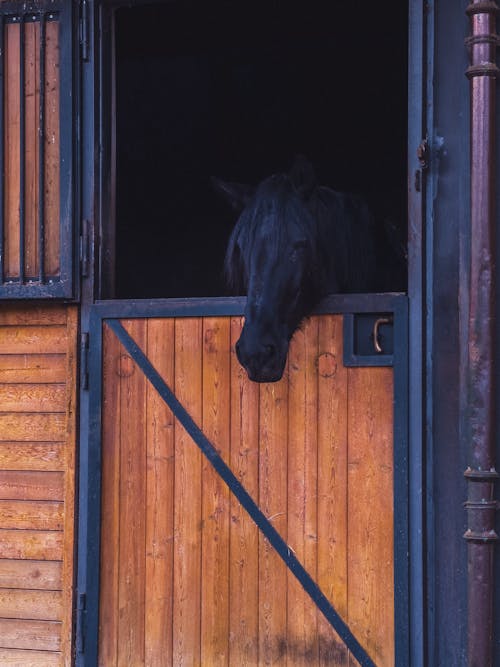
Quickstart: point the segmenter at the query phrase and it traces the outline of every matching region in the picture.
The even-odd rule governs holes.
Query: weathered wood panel
[[[259,565],[258,548],[259,535],[257,527],[231,493],[230,556],[230,617],[229,650],[230,662],[235,665],[256,665],[258,658],[259,593],[258,580],[258,569]],[[253,497],[258,499],[259,459],[259,421],[256,417],[259,409],[259,385],[250,381],[236,358],[234,346],[241,332],[242,318],[231,318],[231,391],[230,404],[231,408],[230,421],[231,428],[230,437],[231,455],[230,464],[234,473]]]
[[[5,383],[27,383],[32,384],[55,383],[61,383],[66,382],[66,359],[64,354],[6,354],[0,357],[0,382]]]
[[[56,621],[41,621],[17,619],[0,619],[0,648],[27,649],[45,651],[59,651],[61,647],[61,623]]]
[[[16,530],[0,529],[0,558],[47,560],[62,560],[63,554],[63,534],[59,531],[25,530],[14,529]]]
[[[20,137],[20,25],[11,23],[6,26],[4,38],[4,47],[5,51],[4,70],[5,83],[4,94],[4,153],[5,157],[4,194],[5,227],[4,232],[4,269],[6,277],[15,277],[20,276]]]
[[[201,663],[216,666],[228,665],[229,611],[229,516],[230,506],[227,486],[204,457],[202,464],[202,521],[201,624]],[[202,429],[209,439],[218,444],[219,453],[228,461],[230,440],[230,354],[230,318],[205,318],[203,322],[203,360],[202,364],[203,384],[202,409]]]
[[[145,618],[145,663],[151,667],[162,667],[166,664],[172,664],[172,640],[173,586],[172,573],[173,569],[174,527],[173,505],[174,501],[174,432],[173,415],[154,389],[148,383],[147,390],[147,418],[146,561]],[[174,384],[174,321],[150,320],[148,324],[148,334],[147,349],[153,364],[169,384]]]
[[[64,494],[64,472],[30,471],[4,470],[0,470],[0,498],[5,499],[42,500],[63,500]]]
[[[57,561],[16,560],[6,559],[0,559],[0,588],[32,589],[33,590],[62,590],[62,563]]]
[[[104,327],[103,516],[101,562],[101,588],[100,665],[261,665],[355,664],[337,636],[205,460],[193,442],[134,365],[111,331]],[[242,327],[242,318],[192,318],[127,321],[123,323],[236,474],[380,666],[394,664],[394,646],[392,538],[392,450],[393,398],[392,369],[345,369],[342,360],[343,317],[333,315],[314,318],[294,337],[284,378],[279,383],[260,385],[250,382],[236,360],[233,347]]]
[[[66,452],[65,443],[61,442],[31,442],[5,441],[0,443],[0,470],[20,471],[23,470],[36,471],[40,470],[47,471],[64,471],[66,468]]]
[[[19,279],[21,271],[24,278],[36,280],[40,274],[42,255],[44,275],[56,277],[60,274],[60,163],[59,110],[59,22],[51,21],[45,23],[45,36],[44,81],[41,82],[40,57],[41,27],[39,21],[22,23],[23,38],[19,23],[8,23],[5,27],[5,58],[4,62],[5,82],[4,126],[5,158],[4,189],[5,196],[4,215],[5,220],[4,239],[5,246],[4,261],[4,278]],[[40,84],[44,89],[44,126],[40,127]],[[41,239],[40,216],[40,194],[43,194],[44,233]],[[43,160],[40,160],[40,136],[43,131]],[[24,104],[24,125],[21,129],[21,98]],[[24,50],[24,63],[20,63],[21,43]],[[43,183],[40,179],[40,166],[43,162]],[[21,92],[21,71],[24,76],[24,88]],[[21,171],[22,167],[24,189],[21,194]],[[25,229],[21,232],[21,218]],[[42,185],[43,193],[39,191]]]
[[[56,621],[60,619],[62,614],[63,595],[61,591],[2,589],[0,592],[0,618],[45,620]]]
[[[21,650],[13,649],[4,649],[0,648],[0,664],[4,667],[61,667],[67,664],[64,657],[61,653],[45,651]]]
[[[37,502],[22,500],[18,501],[14,500],[0,500],[0,529],[26,529],[60,531],[63,529],[63,522],[64,518],[63,514],[64,506],[62,502]]]
[[[44,144],[45,162],[44,196],[45,210],[45,256],[46,274],[50,276],[59,274],[60,268],[60,237],[59,230],[60,208],[60,139],[59,108],[60,102],[59,69],[59,25],[55,22],[49,22],[46,26],[46,59],[45,96],[46,102],[45,125],[45,140]]]
[[[173,608],[173,665],[200,665],[201,651],[201,589],[202,473],[202,463],[201,454],[183,428],[175,423],[175,488],[174,511],[174,562],[173,577],[174,585]],[[199,425],[202,418],[202,324],[201,319],[188,319],[175,321],[175,389],[178,397]]]
[[[76,392],[77,308],[70,306],[5,305],[0,314],[0,665],[71,665],[72,639],[74,524],[74,475]],[[25,258],[27,262],[36,262],[32,253]]]

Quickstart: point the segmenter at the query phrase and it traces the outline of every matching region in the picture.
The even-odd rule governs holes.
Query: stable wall
[[[77,324],[78,310],[74,305],[3,305],[0,314],[0,664],[50,667],[71,665],[74,553],[76,379]]]

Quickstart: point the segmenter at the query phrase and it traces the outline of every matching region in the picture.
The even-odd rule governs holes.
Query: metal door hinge
[[[81,58],[83,62],[88,62],[90,58],[90,12],[88,0],[81,0],[80,5],[80,20],[79,24],[80,34],[79,36],[80,40],[80,48]]]
[[[419,162],[421,170],[426,170],[429,165],[429,144],[427,139],[423,139],[419,145],[417,149],[417,158]]]
[[[81,334],[81,378],[80,376],[81,384],[81,388],[87,392],[89,385],[89,333],[85,332]]]
[[[77,613],[76,642],[76,649],[78,653],[83,654],[85,650],[85,624],[84,620],[86,612],[86,593],[79,593],[77,599]]]

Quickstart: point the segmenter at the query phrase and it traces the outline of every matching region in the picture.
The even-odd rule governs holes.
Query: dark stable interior
[[[372,206],[381,229],[380,244],[389,242],[382,230],[386,221],[396,230],[390,242],[406,244],[407,70],[407,2],[394,0],[381,11],[379,3],[355,1],[295,2],[291,0],[193,2],[185,0],[117,9],[115,26],[116,128],[116,213],[115,298],[137,298],[222,296],[229,293],[224,281],[223,264],[226,243],[237,216],[212,188],[211,177],[254,184],[271,174],[287,170],[296,154],[304,154],[314,164],[319,183],[337,190],[362,193]],[[393,291],[405,290],[406,275],[388,288]]]

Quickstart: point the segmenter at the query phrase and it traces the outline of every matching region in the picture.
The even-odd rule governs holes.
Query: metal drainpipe
[[[494,575],[493,568],[495,543],[498,539],[495,529],[495,514],[494,485],[498,475],[495,469],[494,349],[495,321],[494,257],[495,253],[495,107],[496,79],[500,73],[496,63],[496,51],[498,44],[496,21],[499,8],[496,2],[489,0],[472,0],[467,9],[471,24],[471,35],[467,40],[472,62],[466,73],[470,81],[471,157],[471,236],[468,365],[468,401],[469,405],[471,446],[469,454],[470,466],[465,472],[468,485],[466,541],[468,552],[468,667],[488,667],[492,665]]]

